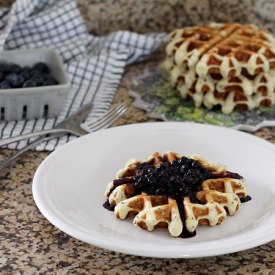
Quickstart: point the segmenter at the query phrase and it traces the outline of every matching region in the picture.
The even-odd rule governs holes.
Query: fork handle
[[[64,135],[59,134],[56,134],[48,136],[44,135],[39,137],[21,149],[17,151],[10,157],[5,160],[1,163],[0,164],[0,171],[1,171],[5,168],[10,166],[13,162],[15,160],[20,156],[30,149],[35,147],[44,141],[48,141],[48,140]]]
[[[49,130],[36,131],[38,132],[24,134],[0,140],[0,146],[8,145],[8,144],[12,143],[26,139],[36,137],[43,135],[43,136],[49,134],[67,133],[70,133],[70,130],[62,129],[47,129]]]

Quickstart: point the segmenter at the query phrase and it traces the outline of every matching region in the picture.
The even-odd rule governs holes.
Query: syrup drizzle
[[[160,160],[165,161],[159,165],[155,166],[154,163],[143,162],[136,165],[134,173],[129,174],[125,173],[123,177],[113,180],[113,186],[108,194],[111,194],[115,188],[124,184],[133,185],[135,188],[135,196],[144,192],[149,195],[163,195],[176,200],[183,226],[183,230],[179,237],[186,238],[192,237],[196,235],[196,231],[192,232],[188,231],[185,225],[185,212],[183,202],[184,197],[187,195],[192,203],[201,203],[196,197],[196,192],[201,190],[202,181],[209,179],[224,178],[244,179],[239,174],[228,171],[213,174],[210,170],[204,167],[199,161],[183,157],[177,160],[168,163],[164,158]],[[102,206],[110,211],[114,211],[115,206],[110,204],[107,197],[107,201]],[[249,201],[252,197],[249,196],[241,198],[241,202]]]

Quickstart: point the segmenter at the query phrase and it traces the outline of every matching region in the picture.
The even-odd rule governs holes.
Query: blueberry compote
[[[166,162],[162,164],[155,167],[147,164],[148,163],[142,163],[137,165],[136,172],[137,175],[133,177],[135,189],[138,191],[147,193],[149,195],[164,195],[170,197],[174,199],[181,198],[185,196],[190,196],[192,202],[198,203],[195,195],[197,191],[201,190],[201,185],[204,180],[210,177],[211,174],[209,170],[203,167],[198,161],[183,157],[178,160],[170,162]]]
[[[201,185],[206,179],[221,178],[228,178],[243,179],[239,174],[227,171],[218,174],[214,174],[200,163],[199,161],[187,158],[188,157],[181,157],[180,159],[170,162],[162,159],[163,163],[155,165],[154,163],[146,162],[138,163],[133,171],[130,171],[130,174],[126,172],[123,177],[120,178],[113,181],[113,187],[110,193],[118,186],[124,184],[128,184],[134,186],[135,192],[133,196],[144,192],[149,195],[161,195],[169,197],[176,200],[183,225],[185,225],[185,215],[183,203],[183,198],[189,196],[191,203],[201,203],[196,197],[196,193],[202,189]],[[184,226],[181,237],[187,238],[195,235],[195,233],[190,233]],[[107,199],[103,206],[109,210],[114,210],[114,207],[109,204]]]

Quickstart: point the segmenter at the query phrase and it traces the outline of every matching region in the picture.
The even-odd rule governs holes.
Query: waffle
[[[225,24],[212,24],[206,26],[180,29],[171,33],[170,37],[170,41],[166,48],[166,59],[164,63],[164,68],[168,72],[171,84],[176,87],[182,97],[193,99],[196,107],[204,106],[211,109],[217,105],[221,107],[222,112],[226,114],[231,113],[234,109],[250,110],[262,106],[270,106],[274,104],[275,100],[275,83],[274,79],[275,71],[275,39],[268,33],[249,24],[243,25],[233,23]]]
[[[113,209],[117,218],[122,219],[129,217],[134,217],[133,222],[136,226],[150,231],[160,227],[167,227],[170,234],[174,237],[188,237],[193,236],[198,225],[205,225],[214,226],[224,221],[227,215],[233,216],[239,208],[241,203],[240,199],[247,198],[247,188],[241,176],[235,173],[229,172],[224,165],[218,164],[210,164],[198,155],[189,156],[188,158],[173,152],[167,152],[163,156],[156,152],[144,161],[132,160],[126,163],[125,167],[118,172],[115,179],[107,185],[105,194],[107,198],[105,205],[109,209]],[[179,179],[185,182],[179,184]],[[147,184],[143,183],[146,178]],[[161,182],[166,182],[163,186]]]

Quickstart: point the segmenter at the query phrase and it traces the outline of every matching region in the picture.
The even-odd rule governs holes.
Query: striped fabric
[[[48,47],[55,48],[60,54],[66,66],[71,81],[72,87],[63,109],[59,116],[53,119],[41,119],[0,122],[0,138],[5,138],[16,135],[51,128],[66,117],[88,102],[93,101],[95,106],[86,120],[90,120],[104,113],[110,106],[113,96],[117,89],[126,65],[144,59],[158,47],[166,38],[166,34],[156,34],[147,36],[125,31],[119,31],[104,37],[96,37],[89,34],[75,2],[71,0],[17,0],[10,10],[4,9],[0,10],[0,47],[5,50],[24,48],[35,48]],[[68,135],[63,137],[46,142],[35,148],[39,150],[53,150],[76,137]],[[10,145],[9,148],[20,149],[30,141],[23,141]]]

